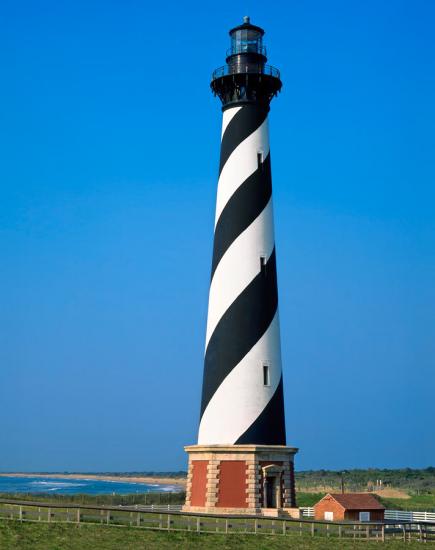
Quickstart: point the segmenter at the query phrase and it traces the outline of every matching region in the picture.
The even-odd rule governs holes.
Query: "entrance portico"
[[[262,487],[263,491],[262,498],[262,508],[283,508],[283,495],[282,493],[283,477],[284,468],[276,464],[271,464],[271,465],[262,467]]]

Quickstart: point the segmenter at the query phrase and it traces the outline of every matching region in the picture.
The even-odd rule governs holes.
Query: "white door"
[[[361,511],[360,513],[359,511],[359,521],[363,522],[364,521],[370,521],[370,512],[365,511]]]
[[[328,521],[333,521],[333,512],[331,511],[325,511],[324,514],[324,519]]]

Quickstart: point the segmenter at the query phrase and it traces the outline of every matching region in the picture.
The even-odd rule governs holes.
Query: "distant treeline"
[[[324,487],[340,489],[342,477],[347,490],[355,491],[362,490],[373,490],[377,488],[386,488],[388,487],[400,489],[418,494],[423,493],[431,493],[435,492],[435,467],[429,467],[424,469],[413,469],[409,468],[395,469],[357,469],[333,471],[331,470],[314,470],[295,472],[296,483],[299,490]]]
[[[435,467],[429,467],[424,469],[413,469],[409,468],[395,469],[378,469],[374,468],[364,469],[334,470],[319,470],[297,471],[295,474],[297,486],[301,491],[305,488],[328,487],[334,487],[340,490],[342,477],[347,490],[371,490],[383,487],[391,487],[414,492],[435,492]],[[102,475],[130,477],[157,477],[175,478],[186,477],[187,473],[182,470],[170,472],[141,471],[131,472],[97,472]]]
[[[305,489],[341,489],[342,477],[347,491],[363,491],[391,487],[418,494],[435,493],[435,467],[430,467],[423,469],[413,469],[409,468],[395,469],[378,469],[374,468],[364,469],[332,470],[317,470],[297,471],[295,475],[297,488],[301,491]],[[182,478],[186,478],[186,471],[181,470],[168,472],[154,471],[85,472],[79,472],[84,475],[98,475],[126,477]],[[59,475],[67,474],[72,472],[54,472]],[[42,474],[53,473],[53,472],[39,472]]]

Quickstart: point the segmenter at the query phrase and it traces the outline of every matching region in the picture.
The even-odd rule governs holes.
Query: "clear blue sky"
[[[220,104],[209,91],[210,71],[224,63],[229,31],[245,14],[265,29],[270,63],[281,69],[284,87],[271,112],[271,137],[288,443],[301,447],[296,468],[424,467],[435,463],[434,393],[435,387],[435,72],[434,3],[427,1],[387,1],[221,2],[43,1],[3,2],[0,15],[0,247],[0,339],[0,470],[164,470],[186,468],[183,445],[195,442],[198,421],[221,121]]]

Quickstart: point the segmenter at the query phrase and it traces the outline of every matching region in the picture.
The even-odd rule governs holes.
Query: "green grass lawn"
[[[316,493],[300,492],[296,492],[297,506],[300,507],[311,507],[315,505],[326,493]]]
[[[415,495],[411,495],[409,499],[387,498],[380,498],[381,502],[389,509],[398,510],[425,511],[430,512],[435,512],[435,494],[433,493],[431,494]]]
[[[143,493],[124,495],[115,494],[111,495],[66,494],[38,493],[0,493],[0,498],[44,502],[52,502],[60,504],[66,503],[104,505],[114,506],[119,505],[128,505],[143,504],[147,505],[154,504],[162,505],[171,504],[183,504],[185,500],[185,492],[182,491],[178,492],[154,493]]]
[[[121,550],[200,549],[275,550],[289,548],[299,550],[349,550],[357,548],[371,550],[384,548],[388,550],[393,550],[405,547],[409,550],[421,548],[421,544],[417,542],[405,543],[398,541],[389,541],[384,544],[373,542],[357,542],[332,539],[291,536],[239,535],[219,535],[148,531],[132,528],[107,527],[95,525],[55,525],[0,521],[0,550]]]

